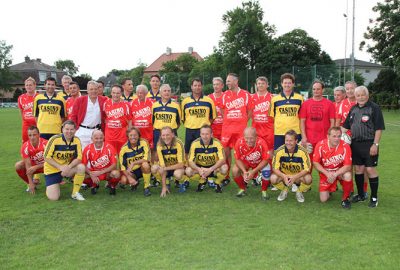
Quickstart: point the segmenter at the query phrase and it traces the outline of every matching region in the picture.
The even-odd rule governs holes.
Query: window
[[[56,72],[51,72],[51,77],[55,78],[56,79],[57,79],[57,75]]]
[[[40,82],[44,82],[46,79],[47,74],[46,73],[45,71],[39,71],[39,78]]]
[[[366,69],[368,70],[365,70],[365,73],[370,73],[370,70]]]

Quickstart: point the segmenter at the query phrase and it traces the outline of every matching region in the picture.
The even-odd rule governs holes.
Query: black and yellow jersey
[[[179,105],[175,102],[174,103],[171,99],[165,104],[163,104],[161,100],[153,103],[152,110],[152,121],[154,129],[159,129],[160,131],[163,127],[168,126],[172,128],[172,129],[176,129],[179,127],[181,119],[181,110]]]
[[[143,159],[147,161],[151,161],[151,152],[150,147],[148,141],[142,138],[141,137],[137,145],[138,146],[132,146],[130,142],[129,141],[125,144],[122,147],[119,154],[120,170],[124,171],[128,170],[129,167],[132,162]],[[137,169],[140,168],[140,165],[136,165],[130,170],[133,171]]]
[[[126,97],[124,93],[122,90],[121,99],[121,100],[125,102],[129,102],[129,103],[137,98],[137,95],[134,93],[133,92],[131,93],[127,96]]]
[[[182,141],[179,138],[175,137],[175,144],[171,146],[157,144],[157,153],[159,160],[159,162],[160,166],[165,167],[171,166],[180,163],[184,163],[184,145]]]
[[[287,175],[293,175],[297,174],[302,171],[310,171],[311,163],[309,155],[305,148],[297,144],[293,153],[289,153],[285,145],[280,146],[274,153],[272,164],[272,169],[279,169],[283,173]]]
[[[148,92],[146,97],[151,99],[155,101],[159,101],[161,100],[160,91],[157,91],[156,95],[155,93],[154,95],[152,91],[151,88]]]
[[[45,94],[40,94],[35,97],[33,110],[34,116],[38,118],[37,121],[37,126],[41,134],[59,134],[61,131],[62,119],[66,117],[66,108],[65,101],[63,97],[62,93],[54,93],[53,97],[48,97],[47,93],[43,93]]]
[[[60,135],[55,135],[50,138],[45,149],[44,158],[47,159],[52,159],[61,165],[67,165],[71,163],[75,159],[82,160],[82,149],[80,139],[74,136],[71,141],[67,142],[63,134],[58,134]],[[45,161],[44,166],[44,174],[47,175],[57,173],[61,171],[54,167]]]
[[[188,159],[193,162],[200,167],[204,167],[208,168],[216,164],[218,160],[225,159],[223,147],[221,143],[216,139],[212,138],[209,145],[205,145],[200,137],[194,141],[192,143],[190,150]]]
[[[182,112],[182,120],[186,128],[193,129],[197,129],[201,128],[204,124],[211,125],[212,121],[216,118],[216,109],[213,100],[207,96],[202,95],[197,100],[192,96],[187,97],[183,100],[181,104]]]

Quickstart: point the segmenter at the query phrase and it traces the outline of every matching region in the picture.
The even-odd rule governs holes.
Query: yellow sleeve
[[[144,159],[148,161],[151,161],[151,153],[149,143],[146,141],[148,140],[142,139],[143,140],[144,154]]]
[[[271,104],[269,112],[269,116],[271,117],[275,117],[274,112],[274,108],[275,100],[273,97],[271,100]]]
[[[187,99],[186,97],[182,102],[180,107],[182,115],[181,122],[184,123],[185,121],[185,111],[184,107],[187,102],[186,103]]]
[[[280,164],[279,159],[280,161],[280,156],[279,152],[276,151],[274,154],[272,162],[272,165],[273,169],[279,170],[280,168]]]
[[[180,123],[182,120],[182,112],[180,107],[178,103],[177,109],[178,109],[179,122],[178,120],[177,122],[178,128],[180,124]]]
[[[74,137],[74,139],[78,140],[76,141],[77,149],[77,159],[82,160],[82,146],[79,138],[78,137]]]
[[[218,142],[217,145],[218,153],[218,157],[221,159],[225,159],[225,154],[221,143]]]
[[[213,119],[214,120],[217,116],[216,108],[214,103],[212,99],[210,98],[209,98],[211,105],[211,109],[212,109],[210,117],[210,118],[211,123]]]
[[[44,157],[49,159],[53,157],[54,150],[55,148],[55,144],[54,142],[57,137],[55,136],[53,136],[49,141],[46,146],[45,150]]]
[[[305,170],[309,172],[310,172],[311,164],[309,154],[305,151],[307,150],[302,150],[302,151],[304,162],[303,161],[304,165],[303,163],[304,170]]]
[[[195,145],[193,142],[190,148],[188,159],[188,160],[193,161],[194,161],[195,155]]]
[[[119,157],[120,169],[121,171],[125,171],[127,170],[123,163],[123,156],[125,152],[123,149],[122,147],[119,153]]]
[[[33,107],[33,113],[34,117],[38,117],[39,112],[36,113],[36,112],[38,109],[38,104],[37,106],[38,100],[39,95],[37,95],[34,100]]]
[[[181,141],[177,140],[177,157],[178,163],[184,163],[184,152],[183,148],[184,150],[183,143]]]
[[[164,156],[163,158],[162,151],[162,147],[157,145],[156,147],[157,151],[158,159],[159,159],[159,163],[161,167],[165,167]]]

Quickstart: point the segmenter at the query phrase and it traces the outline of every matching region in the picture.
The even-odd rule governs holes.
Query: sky
[[[53,65],[56,60],[72,59],[79,68],[79,73],[88,73],[95,79],[106,74],[113,69],[131,69],[141,63],[149,65],[170,47],[173,52],[186,52],[190,46],[203,57],[212,53],[213,47],[218,45],[222,33],[226,28],[222,21],[223,14],[241,5],[242,1],[236,0],[223,1],[209,0],[196,1],[192,0],[161,0],[139,1],[119,0],[107,1],[103,0],[91,1],[74,0],[64,1],[36,0],[3,0],[1,5],[0,28],[0,40],[5,40],[8,45],[13,45],[12,54],[13,64],[23,62],[26,55],[32,58],[41,58],[42,62]],[[259,0],[264,12],[264,22],[275,25],[277,37],[296,28],[300,28],[319,41],[322,50],[326,51],[333,59],[344,58],[345,52],[346,20],[343,14],[348,13],[348,34],[347,57],[351,52],[352,26],[352,0]],[[359,45],[369,24],[369,19],[377,16],[372,10],[378,0],[356,0],[355,23],[355,58],[371,62],[372,58],[368,53],[359,51]]]

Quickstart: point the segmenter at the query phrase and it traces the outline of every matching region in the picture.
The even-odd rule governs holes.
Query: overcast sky
[[[236,0],[223,1],[213,0],[194,1],[190,0],[165,0],[131,1],[116,0],[110,1],[99,0],[95,1],[74,0],[64,1],[36,0],[3,0],[1,4],[0,27],[0,39],[14,46],[12,52],[13,64],[23,62],[26,55],[32,58],[41,58],[44,63],[53,65],[57,59],[72,59],[80,68],[80,73],[89,73],[96,79],[113,69],[131,69],[141,62],[149,65],[170,47],[173,52],[186,52],[191,45],[203,58],[213,52],[213,47],[218,45],[222,31],[227,27],[222,22],[222,15],[227,11],[241,5],[242,1]],[[352,13],[352,0],[264,0],[259,0],[264,12],[264,21],[276,26],[278,36],[297,28],[304,29],[311,36],[319,41],[322,48],[334,59],[343,58],[345,50],[345,21],[346,5],[348,1],[348,42],[347,51],[349,56],[351,49]],[[356,0],[355,55],[357,59],[369,61],[373,58],[365,52],[360,52],[358,48],[370,19],[377,16],[372,10],[378,0]]]

